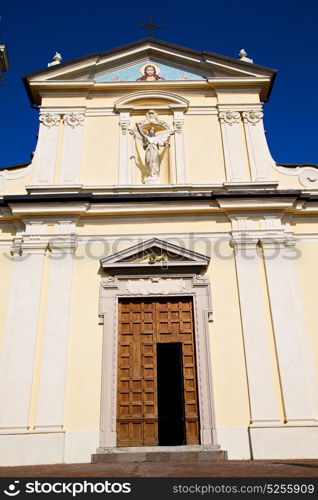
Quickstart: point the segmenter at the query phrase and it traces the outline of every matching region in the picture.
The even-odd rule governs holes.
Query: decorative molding
[[[108,272],[113,273],[120,270],[141,269],[145,272],[152,273],[161,269],[174,269],[178,268],[183,269],[204,269],[208,266],[210,258],[202,254],[200,254],[159,239],[153,238],[104,258],[100,261],[103,268]],[[148,258],[154,254],[155,258]]]
[[[107,271],[116,274],[101,279],[99,308],[98,315],[100,324],[104,323],[101,410],[101,436],[100,447],[116,447],[116,439],[117,357],[118,331],[117,308],[119,297],[166,296],[193,296],[193,301],[195,324],[197,369],[199,398],[201,437],[201,444],[215,444],[213,404],[208,322],[212,320],[212,310],[209,277],[190,271],[197,264],[200,268],[208,266],[209,258],[188,250],[154,238],[100,260],[103,268]],[[166,252],[169,260],[178,259],[178,265],[183,266],[172,272],[166,268],[153,268],[158,264],[149,262],[149,255],[163,256]],[[170,263],[164,257],[164,262],[158,262],[165,266]],[[128,269],[130,274],[122,274]],[[140,268],[140,261],[145,261]]]
[[[175,274],[154,275],[150,276],[141,274],[119,275],[108,278],[102,278],[100,290],[99,313],[99,323],[103,325],[103,354],[102,377],[101,416],[101,425],[100,448],[111,447],[116,447],[117,362],[118,327],[117,310],[119,297],[162,296],[168,297],[189,296],[194,297],[193,304],[196,344],[197,377],[199,404],[201,445],[216,445],[212,389],[208,323],[212,318],[211,297],[209,279],[205,276],[179,273]]]
[[[245,111],[242,113],[243,119],[247,121],[253,125],[255,125],[262,119],[264,115],[262,111],[259,111],[252,109],[248,111]]]
[[[240,113],[236,111],[228,110],[224,111],[220,111],[219,114],[220,121],[227,124],[231,126],[236,123],[239,123],[240,121]]]
[[[42,113],[39,115],[39,119],[42,124],[49,128],[54,127],[59,124],[60,120],[60,115],[55,113],[45,112],[47,113]]]
[[[140,105],[140,100],[144,99],[149,101],[149,98],[154,99],[163,100],[167,102],[159,107],[162,109],[168,109],[172,106],[177,106],[184,111],[188,109],[189,104],[188,100],[174,93],[157,90],[149,90],[145,90],[134,92],[124,96],[119,99],[114,103],[114,107],[117,112],[129,108],[130,110],[134,109],[134,102],[138,100],[138,110],[146,108]],[[136,86],[136,87],[140,88],[143,84],[143,82],[137,82],[137,86],[132,82],[132,87]],[[170,85],[174,82],[169,82]],[[161,82],[157,82],[156,85]]]
[[[175,119],[173,122],[175,129],[175,131],[179,134],[181,134],[183,129],[184,121],[184,119]]]
[[[5,189],[6,185],[6,181],[14,180],[26,177],[26,176],[32,172],[33,168],[33,164],[31,163],[30,165],[21,169],[17,169],[17,171],[15,171],[11,172],[10,170],[6,170],[6,169],[0,171],[0,192],[1,192]]]
[[[169,125],[164,121],[159,119],[158,114],[152,109],[150,109],[146,114],[144,120],[138,122],[139,126],[144,128],[145,126],[150,124],[153,125],[157,125],[165,129],[169,129]]]
[[[249,180],[249,176],[247,167],[245,148],[245,140],[242,127],[240,124],[241,116],[240,112],[230,109],[226,109],[219,112],[219,117],[221,128],[223,148],[225,163],[227,182],[245,182]]]
[[[282,174],[290,176],[298,176],[298,180],[302,186],[308,189],[318,189],[318,170],[312,167],[308,166],[297,166],[291,169],[283,166],[274,164],[275,170]]]
[[[72,128],[74,128],[78,126],[83,125],[84,120],[84,116],[85,117],[83,113],[76,113],[72,112],[70,113],[66,113],[63,117],[63,122],[64,124],[69,126]]]
[[[120,120],[119,123],[120,129],[121,127],[122,135],[126,135],[130,124],[130,120]]]

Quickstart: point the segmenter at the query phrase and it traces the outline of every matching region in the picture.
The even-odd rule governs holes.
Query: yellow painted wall
[[[89,255],[84,245],[80,245],[76,253],[77,257],[86,256],[84,260],[76,259],[74,263],[69,348],[68,353],[68,367],[65,402],[65,427],[69,430],[75,430],[99,428],[102,349],[102,326],[98,324],[98,311],[99,289],[101,274],[99,260],[105,250],[104,244],[98,242],[90,246]],[[214,321],[210,326],[210,332],[213,382],[217,425],[224,426],[233,426],[248,425],[249,417],[247,387],[243,346],[234,259],[222,259],[217,251],[212,257],[208,272],[211,281]],[[205,241],[199,241],[193,250],[204,253],[208,250]],[[227,241],[222,251],[231,255],[232,251]],[[131,246],[131,243],[124,243],[121,248]],[[139,230],[137,224],[134,229]],[[171,236],[175,234],[172,229]]]
[[[85,257],[85,250],[84,246],[79,246],[74,261],[71,306],[71,318],[70,322],[65,401],[65,429],[70,430],[84,430],[99,429],[100,413],[101,369],[102,343],[103,327],[98,324],[98,307],[100,278],[99,271],[99,260]],[[100,254],[102,249],[98,248],[96,252]]]
[[[118,117],[112,116],[97,117],[86,117],[84,128],[83,147],[81,171],[81,183],[91,185],[107,185],[118,184],[119,146],[119,132]]]
[[[184,127],[185,153],[186,159],[186,168],[187,182],[191,183],[208,184],[225,182],[225,172],[223,150],[221,136],[221,131],[218,119],[216,115],[187,115]]]

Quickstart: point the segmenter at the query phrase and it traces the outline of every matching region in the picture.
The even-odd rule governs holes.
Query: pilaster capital
[[[235,250],[243,249],[256,250],[257,247],[259,242],[259,238],[255,235],[248,233],[250,232],[244,231],[232,231],[231,234],[231,239],[229,242],[230,246]]]
[[[251,109],[247,111],[245,111],[242,113],[243,119],[245,123],[247,122],[254,126],[263,119],[263,112],[259,110]]]
[[[179,134],[181,134],[183,129],[184,123],[184,119],[174,119],[173,123],[175,128],[175,131]]]
[[[127,132],[130,124],[130,120],[126,119],[124,119],[119,121],[119,125],[121,129],[122,135],[127,135]]]
[[[278,233],[279,234],[265,235],[260,238],[260,241],[263,247],[278,247],[294,248],[299,240],[299,239],[293,236],[284,234]]]
[[[72,113],[68,113],[64,114],[63,119],[64,125],[66,125],[72,128],[83,125],[84,119],[84,113],[78,113],[70,112]]]
[[[45,126],[48,128],[50,128],[54,127],[58,125],[60,121],[60,115],[56,113],[44,112],[46,113],[40,113],[39,118],[40,122]]]
[[[231,126],[234,124],[239,123],[240,121],[240,113],[237,111],[230,110],[226,110],[224,111],[220,111],[219,114],[219,118],[221,122],[221,123],[225,123]]]
[[[17,238],[13,238],[12,246],[11,247],[10,252],[13,259],[14,260],[19,260],[19,259],[22,255],[22,246],[23,238],[21,237],[15,237]]]
[[[61,257],[65,254],[74,254],[77,248],[77,234],[61,234],[53,237],[49,239],[48,244],[48,248],[50,251],[52,256],[57,256]]]

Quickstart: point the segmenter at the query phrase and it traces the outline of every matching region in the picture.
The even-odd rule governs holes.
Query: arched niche
[[[168,180],[162,183],[167,184],[182,184],[186,183],[185,155],[183,130],[184,120],[184,112],[187,111],[189,104],[188,100],[174,93],[154,90],[143,90],[128,94],[117,100],[114,104],[115,112],[119,114],[120,136],[119,177],[118,183],[124,185],[139,184],[134,180],[135,154],[134,146],[129,132],[131,123],[132,116],[137,115],[141,116],[146,114],[150,110],[172,116],[173,124],[175,131],[172,147],[169,153]]]

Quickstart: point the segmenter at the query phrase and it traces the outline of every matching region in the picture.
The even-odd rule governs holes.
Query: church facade
[[[39,109],[39,136],[32,162],[0,171],[0,431],[1,465],[90,462],[91,455],[121,447],[178,446],[225,450],[229,459],[317,458],[318,448],[317,224],[318,204],[318,169],[313,165],[277,164],[269,152],[263,125],[263,104],[269,97],[276,71],[253,63],[243,51],[239,60],[209,52],[200,52],[150,38],[62,63],[58,53],[49,68],[26,75],[24,81],[30,102]]]

